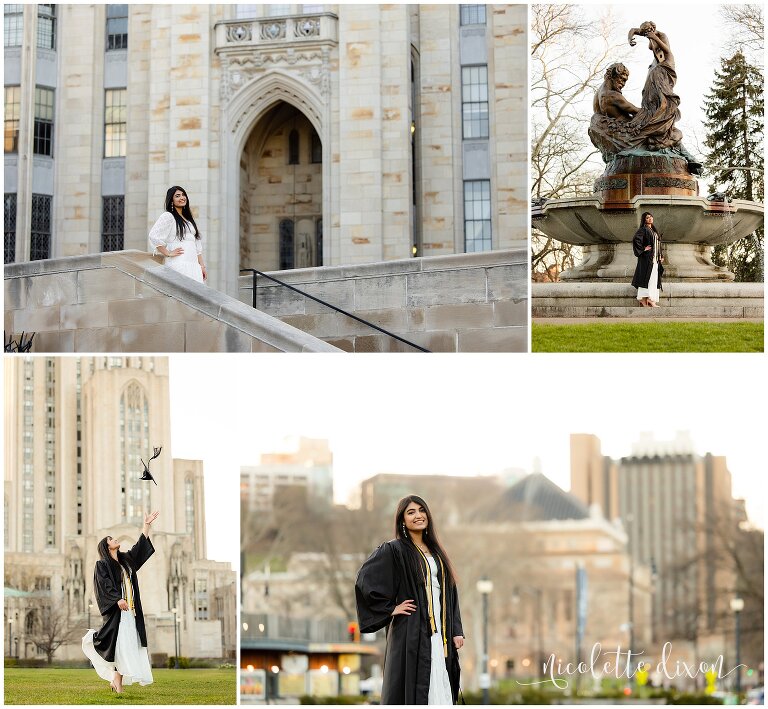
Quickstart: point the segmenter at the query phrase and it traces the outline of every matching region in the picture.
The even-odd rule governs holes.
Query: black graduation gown
[[[116,602],[123,598],[122,591],[121,574],[109,560],[99,559],[96,563],[94,574],[94,591],[103,622],[102,627],[94,633],[93,641],[96,651],[108,662],[114,661],[121,612]],[[136,573],[155,551],[150,540],[142,533],[135,545],[125,553],[118,551],[118,559],[133,571],[130,575],[134,599],[136,625],[142,647],[147,647],[147,640],[137,575]]]
[[[371,633],[387,626],[387,636],[381,704],[427,704],[431,669],[431,632],[424,579],[409,566],[405,543],[400,540],[392,540],[379,546],[365,562],[358,573],[355,587],[357,610],[360,632]],[[455,704],[459,693],[460,671],[457,652],[452,637],[464,635],[461,622],[457,589],[453,585],[447,592],[441,588],[441,605],[446,607],[446,630],[448,655],[445,659]],[[410,615],[391,615],[396,606],[408,599],[413,599],[418,609]],[[435,621],[439,629],[442,625],[442,620],[439,616]]]
[[[633,238],[633,251],[638,260],[635,272],[632,281],[632,286],[636,288],[648,288],[653,266],[653,248],[647,251],[644,249],[648,246],[653,247],[653,239],[654,235],[651,229],[642,225],[636,232]],[[661,256],[661,241],[659,237],[656,257],[659,263],[657,288],[661,289],[661,278],[663,270],[660,262]]]

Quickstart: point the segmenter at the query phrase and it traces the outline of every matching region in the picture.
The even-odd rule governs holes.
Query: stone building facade
[[[304,266],[345,265],[507,248],[527,238],[526,141],[526,5],[94,5],[5,5],[5,84],[6,108],[5,159],[5,262],[76,255],[121,249],[147,249],[147,232],[161,212],[168,186],[184,186],[204,238],[210,285],[235,295],[239,269],[280,270]]]
[[[207,559],[203,469],[201,461],[172,459],[167,359],[159,357],[96,357],[70,358],[18,357],[5,361],[5,477],[4,486],[5,628],[12,627],[16,644],[6,645],[6,652],[22,658],[39,656],[33,639],[52,612],[66,615],[77,637],[82,637],[87,627],[100,627],[99,615],[93,592],[93,573],[99,540],[108,535],[121,539],[123,551],[137,541],[146,511],[161,511],[150,533],[156,551],[139,576],[151,653],[175,654],[174,621],[178,621],[182,655],[198,657],[233,657],[236,645],[236,576],[229,563]],[[150,466],[158,486],[138,479],[152,447],[163,445],[163,452]],[[55,653],[58,659],[81,659],[78,639]]]

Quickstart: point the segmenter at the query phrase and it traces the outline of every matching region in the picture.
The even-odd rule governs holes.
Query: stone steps
[[[534,300],[532,318],[634,318],[652,320],[675,318],[699,318],[707,320],[718,319],[758,319],[763,317],[763,307],[736,305],[685,305],[670,307],[648,308],[617,305],[588,305],[540,304]]]

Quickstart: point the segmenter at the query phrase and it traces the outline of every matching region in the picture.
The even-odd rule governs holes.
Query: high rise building
[[[739,523],[738,507],[731,494],[731,477],[725,457],[698,453],[687,433],[678,433],[674,440],[662,441],[643,433],[629,455],[616,459],[602,455],[599,439],[592,434],[572,434],[571,439],[571,491],[588,505],[597,505],[606,517],[621,520],[628,533],[630,553],[635,560],[650,566],[655,573],[653,615],[654,638],[661,641],[685,639],[698,644],[701,651],[710,639],[714,647],[722,646],[722,634],[733,619],[727,605],[735,587],[735,570],[724,554],[724,546],[735,533]]]
[[[287,449],[281,452],[266,453],[261,456],[259,465],[251,466],[241,466],[241,499],[249,511],[268,511],[273,509],[277,499],[291,495],[299,497],[301,504],[306,504],[318,512],[329,511],[333,505],[333,456],[327,440],[299,437],[291,442]]]
[[[5,263],[124,249],[147,249],[147,232],[164,208],[165,191],[173,184],[185,187],[202,234],[211,285],[234,294],[240,268],[271,270],[309,266],[353,264],[507,248],[527,235],[526,90],[527,22],[526,5],[418,5],[396,4],[332,5],[261,4],[5,5]]]
[[[41,609],[55,608],[66,613],[72,625],[85,631],[89,619],[98,628],[98,612],[93,594],[93,574],[99,540],[108,535],[119,538],[124,550],[137,540],[147,511],[161,511],[150,532],[156,551],[141,574],[142,595],[151,653],[174,654],[174,618],[180,621],[182,655],[218,658],[234,654],[236,640],[235,574],[228,563],[207,560],[203,469],[201,461],[172,459],[167,359],[162,357],[88,357],[80,358],[18,357],[5,360],[5,477],[4,481],[5,549],[6,621],[11,621],[17,644],[6,645],[6,651],[21,657],[38,656],[32,637],[40,631]],[[151,456],[154,445],[164,449],[150,467],[158,485],[140,480],[144,462]],[[67,644],[56,657],[81,657],[79,644]]]

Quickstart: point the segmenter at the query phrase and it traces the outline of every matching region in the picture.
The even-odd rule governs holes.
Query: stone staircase
[[[538,318],[639,318],[651,320],[666,319],[735,320],[762,320],[764,315],[764,288],[762,283],[669,283],[664,285],[658,308],[645,308],[637,305],[636,291],[630,284],[588,282],[584,283],[532,283],[532,317]]]

